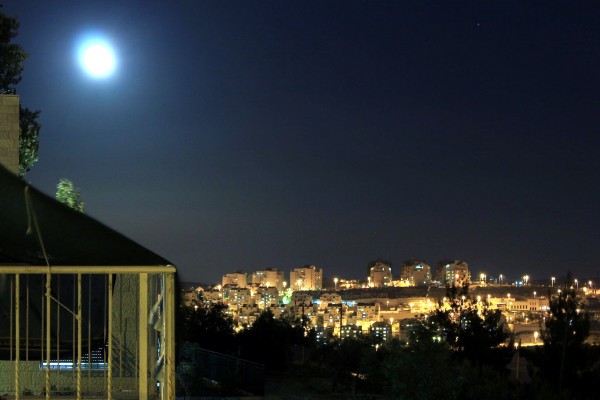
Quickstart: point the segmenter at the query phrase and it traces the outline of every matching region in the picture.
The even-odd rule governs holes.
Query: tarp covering
[[[73,274],[83,273],[82,306],[84,323],[82,329],[84,352],[101,348],[106,341],[106,319],[107,275],[86,275],[86,266],[143,266],[151,274],[154,267],[170,266],[170,262],[85,214],[74,210],[35,189],[0,165],[0,359],[7,359],[13,353],[16,315],[14,305],[15,275],[3,273],[3,267],[18,266],[23,272],[20,279],[21,358],[41,358],[45,333],[43,325],[45,282],[45,275],[26,275],[27,268],[33,266],[45,266],[46,262],[33,218],[37,219],[37,226],[51,266],[74,266]],[[58,306],[58,302],[71,311],[76,311],[76,275],[53,275],[51,287],[52,302],[51,313],[51,324],[52,358],[58,357],[59,347],[61,358],[72,357],[74,319],[70,312]],[[26,343],[30,344],[25,354]]]
[[[45,248],[51,265],[74,266],[159,266],[171,265],[170,262],[90,217],[74,210],[30,186],[28,192],[30,209],[35,213]],[[28,214],[25,188],[29,185],[0,165],[0,274],[2,264],[46,265],[36,233]],[[27,234],[28,227],[32,228],[31,233]]]

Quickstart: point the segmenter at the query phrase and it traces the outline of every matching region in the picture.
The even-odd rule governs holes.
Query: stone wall
[[[0,163],[16,174],[18,174],[19,154],[19,96],[3,94],[0,97]]]

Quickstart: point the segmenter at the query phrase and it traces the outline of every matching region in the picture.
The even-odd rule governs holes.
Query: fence
[[[225,392],[230,392],[227,394],[237,394],[243,392],[255,395],[264,395],[264,365],[200,348],[199,346],[191,344],[185,344],[181,350],[180,361],[190,363],[194,368],[194,373],[197,374],[197,379],[215,383]]]

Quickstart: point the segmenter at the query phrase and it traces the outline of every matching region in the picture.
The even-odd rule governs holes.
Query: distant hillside
[[[204,289],[212,285],[205,284],[207,283],[193,282],[186,281],[182,281],[178,283],[181,290],[189,290],[194,289],[198,287],[202,287]]]

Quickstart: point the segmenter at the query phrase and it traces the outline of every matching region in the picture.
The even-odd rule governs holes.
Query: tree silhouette
[[[12,42],[18,33],[19,21],[15,18],[9,17],[0,11],[0,94],[9,93],[16,93],[16,85],[22,80],[23,65],[24,61],[28,56],[21,46]],[[33,111],[27,108],[20,106],[19,113],[19,126],[20,130],[19,143],[19,175],[24,176],[38,159],[39,142],[38,137],[41,127],[37,120],[39,115],[40,111]]]
[[[512,354],[511,346],[506,346],[506,342],[509,337],[506,331],[500,310],[491,308],[486,300],[479,300],[471,298],[468,293],[468,282],[459,287],[453,286],[447,288],[447,303],[441,303],[429,318],[429,331],[433,326],[438,329],[439,335],[456,354],[460,358],[466,359],[477,365],[486,364],[501,368],[507,364]]]
[[[291,357],[290,356],[291,346],[304,344],[305,340],[305,331],[301,324],[292,324],[288,319],[276,319],[271,311],[268,310],[261,313],[252,326],[242,331],[238,335],[238,342],[240,346],[240,357],[264,364],[267,369],[276,370],[284,370],[289,366]]]
[[[0,11],[0,92],[9,92],[14,91],[15,86],[21,81],[21,76],[24,68],[23,63],[28,56],[20,45],[11,42],[17,36],[19,24],[17,19],[6,15]]]
[[[567,286],[550,299],[550,312],[545,321],[545,328],[541,333],[544,344],[541,355],[537,359],[537,365],[546,380],[556,385],[559,391],[568,388],[578,390],[578,384],[580,375],[591,367],[592,361],[589,356],[588,346],[584,343],[589,334],[590,321],[581,300],[573,289]]]
[[[206,349],[223,353],[231,353],[234,349],[234,322],[232,318],[224,312],[228,308],[223,304],[200,301],[194,306],[180,306],[180,329],[178,329],[178,339],[181,343],[186,341],[196,343],[201,347]]]

